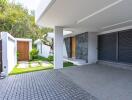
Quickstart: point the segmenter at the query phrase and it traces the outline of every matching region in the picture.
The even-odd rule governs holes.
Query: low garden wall
[[[17,55],[16,54],[17,50],[16,43],[16,39],[9,34],[10,33],[5,32],[1,32],[2,47],[2,63],[3,71],[7,76],[9,72],[10,73],[14,67],[17,63]]]

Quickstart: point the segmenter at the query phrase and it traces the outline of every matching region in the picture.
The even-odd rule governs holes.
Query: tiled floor
[[[97,100],[96,98],[81,88],[73,82],[67,77],[59,71],[55,70],[50,70],[52,71],[43,71],[30,73],[13,76],[7,77],[6,79],[0,80],[0,100]]]
[[[64,74],[69,78],[75,83],[82,88],[88,92],[93,95],[100,100],[132,100],[132,70],[127,70],[119,68],[116,68],[111,66],[99,64],[94,64],[90,65],[87,65],[75,67],[71,67],[63,69],[60,71]]]

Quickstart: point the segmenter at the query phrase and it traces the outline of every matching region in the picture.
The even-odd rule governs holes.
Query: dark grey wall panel
[[[132,30],[127,30],[119,32],[119,57],[118,58],[119,62],[132,63]]]
[[[66,47],[66,49],[69,59],[71,55],[70,56],[71,52],[71,48],[70,43],[70,37],[64,39]]]
[[[81,59],[86,60],[87,63],[88,61],[88,33],[86,32],[87,33],[83,33],[76,36],[76,44],[77,42],[76,51],[76,57],[77,59]]]
[[[116,61],[116,47],[117,43],[116,45],[117,39],[117,33],[108,33],[110,34],[99,35],[98,38],[98,58],[99,60],[112,61]]]

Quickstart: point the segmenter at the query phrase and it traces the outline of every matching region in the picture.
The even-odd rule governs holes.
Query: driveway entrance
[[[97,100],[96,98],[81,88],[73,82],[70,79],[60,72],[56,70],[52,70],[50,71],[43,71],[30,73],[7,77],[6,79],[2,80],[0,80],[0,100]]]

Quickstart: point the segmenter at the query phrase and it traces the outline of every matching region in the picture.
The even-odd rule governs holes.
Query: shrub
[[[17,54],[17,58],[18,58],[20,54],[17,50],[16,56]]]
[[[34,48],[35,49],[32,49],[31,53],[30,51],[30,56],[32,60],[35,59],[39,58],[38,57],[38,56],[39,51],[38,50]]]
[[[47,61],[53,61],[54,60],[53,56],[49,56],[47,59],[49,60]]]

